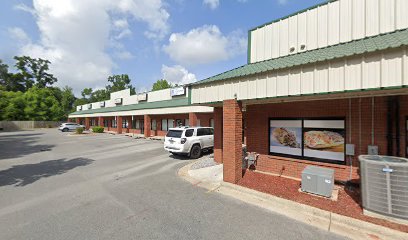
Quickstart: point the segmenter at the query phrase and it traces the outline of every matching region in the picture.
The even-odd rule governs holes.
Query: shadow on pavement
[[[25,134],[1,135],[0,138],[0,160],[12,158],[16,158],[43,151],[48,151],[56,145],[46,145],[36,144],[40,137],[44,133],[27,133]]]
[[[13,185],[17,187],[25,186],[43,178],[49,177],[62,174],[68,171],[77,167],[84,166],[91,164],[94,160],[89,159],[85,158],[73,158],[75,159],[68,160],[62,159],[46,161],[38,163],[32,164],[16,165],[6,170],[0,171],[0,187],[2,186]]]

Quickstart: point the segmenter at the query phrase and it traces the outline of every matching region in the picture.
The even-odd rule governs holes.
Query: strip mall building
[[[131,95],[129,89],[117,92],[111,93],[110,100],[83,105],[77,107],[77,111],[69,115],[69,119],[76,119],[76,122],[84,125],[88,129],[93,126],[104,126],[106,131],[115,132],[119,134],[126,133],[131,133],[143,135],[146,137],[159,136],[165,136],[169,128],[181,125],[206,126],[214,126],[213,112],[213,108],[205,106],[191,106],[191,92],[188,87],[178,87],[180,88],[168,89]]]
[[[192,84],[192,104],[200,106],[214,106],[215,132],[215,160],[224,163],[224,181],[235,183],[242,178],[241,161],[241,145],[244,133],[247,151],[260,153],[256,167],[258,171],[298,178],[306,165],[315,165],[335,169],[335,179],[339,181],[359,180],[359,155],[368,153],[401,156],[406,156],[408,103],[408,57],[407,53],[408,37],[408,0],[337,0],[324,3],[250,30],[248,42],[248,64]]]
[[[359,167],[358,156],[366,153],[400,156],[407,156],[408,78],[408,0],[335,0],[321,4],[250,30],[248,38],[248,64],[192,84],[185,91],[185,95],[172,97],[168,89],[165,98],[157,97],[165,92],[149,92],[146,100],[143,96],[111,96],[111,101],[122,97],[121,106],[106,102],[105,108],[100,108],[99,103],[92,104],[92,110],[82,106],[82,110],[71,114],[70,118],[84,119],[88,127],[92,121],[104,122],[109,130],[141,133],[140,125],[144,127],[144,136],[165,134],[164,123],[176,126],[175,121],[194,126],[199,124],[205,126],[214,124],[215,132],[214,153],[216,161],[224,164],[224,181],[235,183],[242,178],[242,142],[246,144],[248,151],[260,153],[256,166],[257,171],[299,178],[306,165],[314,165],[335,169],[335,179],[339,181],[359,181]]]

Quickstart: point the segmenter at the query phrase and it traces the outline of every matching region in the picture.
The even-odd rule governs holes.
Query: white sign
[[[114,100],[115,104],[121,104],[122,102],[122,98],[117,98]]]
[[[104,102],[100,102],[100,107],[105,107],[105,102],[103,101]]]
[[[185,90],[184,87],[180,87],[176,88],[172,88],[171,90],[171,94],[172,98],[174,96],[184,95],[185,94]]]
[[[140,101],[146,101],[147,99],[147,94],[145,93],[141,93],[143,94],[138,94],[137,96],[137,100]]]

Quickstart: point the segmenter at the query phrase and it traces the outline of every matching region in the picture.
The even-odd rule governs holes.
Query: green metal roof
[[[249,64],[236,68],[203,80],[190,84],[193,85],[197,85],[239,77],[262,73],[268,71],[282,69],[319,62],[371,52],[408,45],[408,29],[404,29],[396,31],[362,39],[318,49],[295,54],[282,57]]]
[[[175,99],[163,101],[152,102],[148,102],[136,104],[120,106],[103,108],[85,110],[81,111],[77,111],[70,114],[71,115],[80,115],[98,113],[116,112],[123,111],[139,110],[146,109],[155,109],[159,108],[178,107],[191,105],[190,104],[189,98],[182,98],[178,99]]]

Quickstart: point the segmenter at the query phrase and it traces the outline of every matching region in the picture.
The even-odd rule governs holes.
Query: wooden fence
[[[52,121],[0,121],[0,131],[7,131],[22,130],[26,129],[45,128],[54,128],[59,126],[62,122]]]

